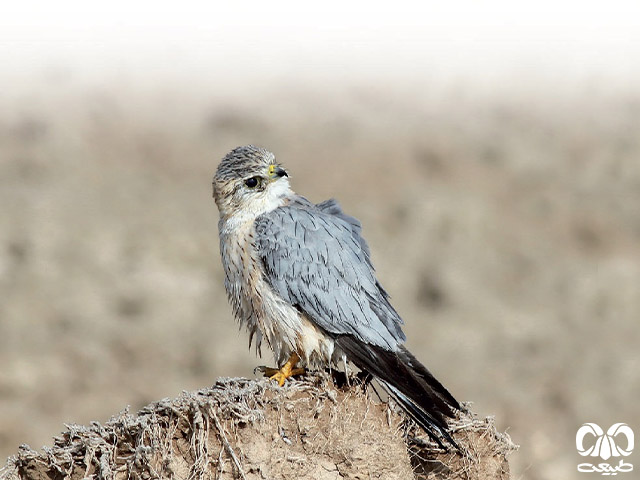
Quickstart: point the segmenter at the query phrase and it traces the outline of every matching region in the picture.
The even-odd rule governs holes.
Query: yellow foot
[[[257,368],[263,372],[264,376],[277,381],[279,386],[283,386],[287,378],[296,375],[300,375],[305,373],[305,368],[295,368],[300,359],[294,351],[290,356],[289,360],[279,369],[267,367],[259,367]]]

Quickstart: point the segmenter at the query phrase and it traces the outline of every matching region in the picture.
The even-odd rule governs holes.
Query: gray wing
[[[328,201],[316,206],[300,196],[287,206],[281,207],[258,217],[255,224],[255,244],[263,263],[267,279],[273,289],[287,301],[306,314],[323,329],[334,336],[349,335],[358,340],[389,350],[396,351],[399,344],[406,340],[401,328],[402,320],[388,301],[388,295],[376,280],[367,244],[360,234],[360,223],[354,218],[344,214],[335,201]]]
[[[291,204],[258,217],[255,224],[255,244],[262,259],[267,279],[273,289],[289,302],[305,313],[319,326],[335,338],[336,344],[356,366],[378,378],[383,386],[399,404],[439,445],[444,446],[441,437],[459,449],[449,432],[446,417],[455,417],[455,410],[461,406],[442,384],[401,344],[405,338],[401,328],[402,321],[388,301],[388,296],[376,280],[367,244],[360,234],[361,228],[357,220],[343,213],[335,200],[315,205],[298,196]]]

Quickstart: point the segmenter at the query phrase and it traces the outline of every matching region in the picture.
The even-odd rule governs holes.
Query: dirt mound
[[[328,375],[316,375],[278,387],[269,381],[232,378],[221,378],[212,388],[183,394],[175,400],[165,399],[147,406],[136,415],[124,411],[103,425],[94,422],[89,426],[72,425],[48,447],[38,452],[23,444],[17,455],[11,457],[0,473],[1,479],[77,479],[89,477],[111,479],[132,478],[301,479],[376,478],[393,479],[424,478],[509,479],[508,453],[516,448],[507,435],[498,433],[491,419],[480,420],[465,412],[453,424],[454,437],[467,452],[443,451],[425,437],[392,406],[377,399],[372,389],[361,385],[337,388]]]

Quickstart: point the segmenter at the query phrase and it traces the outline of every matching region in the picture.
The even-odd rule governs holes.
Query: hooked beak
[[[282,168],[276,165],[270,165],[268,171],[268,175],[270,180],[275,180],[279,178],[285,177],[289,177],[286,171]]]

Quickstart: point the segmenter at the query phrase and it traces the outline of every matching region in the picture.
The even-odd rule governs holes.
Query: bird
[[[404,345],[403,320],[391,304],[389,295],[377,279],[368,245],[362,235],[361,222],[343,211],[339,203],[333,199],[316,204],[291,190],[289,174],[270,151],[253,145],[234,148],[220,162],[213,178],[213,196],[220,215],[218,226],[225,287],[235,318],[249,331],[249,347],[255,338],[258,353],[264,339],[272,351],[278,368],[265,368],[264,373],[282,386],[288,378],[306,372],[300,365],[315,369],[351,364],[375,378],[404,411],[442,448],[446,442],[460,450],[452,437],[448,423],[462,407],[457,400]]]

